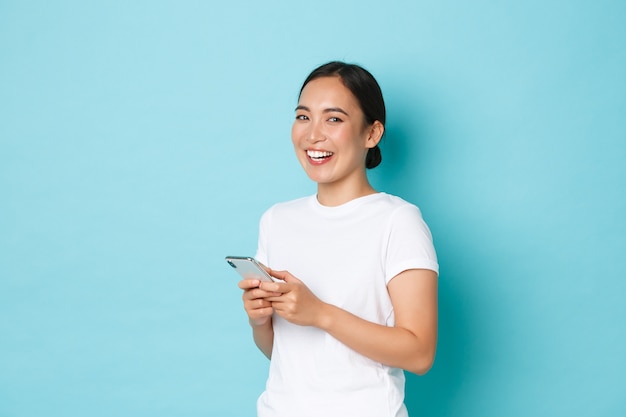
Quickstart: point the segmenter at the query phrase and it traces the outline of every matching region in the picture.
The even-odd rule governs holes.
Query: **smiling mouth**
[[[332,152],[324,151],[319,151],[307,150],[306,152],[308,157],[314,161],[319,162],[331,157],[333,154]]]

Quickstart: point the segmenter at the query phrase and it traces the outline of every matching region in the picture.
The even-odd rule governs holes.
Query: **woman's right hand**
[[[280,294],[259,289],[260,281],[255,279],[244,279],[239,282],[238,286],[244,291],[242,297],[243,303],[251,325],[255,327],[263,326],[269,322],[273,313],[273,309],[270,302],[265,298],[270,297],[274,297]]]

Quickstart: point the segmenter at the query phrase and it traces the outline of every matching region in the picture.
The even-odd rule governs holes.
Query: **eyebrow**
[[[346,111],[341,108],[337,107],[333,107],[331,108],[327,108],[323,110],[323,113],[337,112],[347,115],[345,116],[349,116],[349,115]],[[302,105],[298,105],[295,110],[298,111],[296,110],[312,111],[307,107]]]

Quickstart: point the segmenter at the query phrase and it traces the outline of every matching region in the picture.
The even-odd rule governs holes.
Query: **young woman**
[[[348,416],[396,417],[408,416],[404,401],[404,370],[421,375],[428,371],[434,360],[437,335],[437,287],[438,265],[430,232],[417,207],[397,197],[374,190],[367,179],[366,168],[374,168],[382,161],[378,145],[385,130],[385,106],[379,85],[370,73],[360,66],[339,62],[330,62],[314,70],[305,81],[301,89],[292,131],[292,140],[297,157],[308,176],[317,183],[317,194],[270,207],[261,219],[257,257],[280,282],[272,283],[243,279],[238,285],[244,290],[243,301],[257,346],[270,360],[270,369],[265,392],[258,398],[257,409],[259,417]]]

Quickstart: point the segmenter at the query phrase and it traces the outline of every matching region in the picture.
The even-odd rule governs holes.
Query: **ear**
[[[373,148],[378,145],[384,133],[385,129],[384,125],[380,121],[376,120],[368,129],[368,137],[366,143],[366,148]]]

